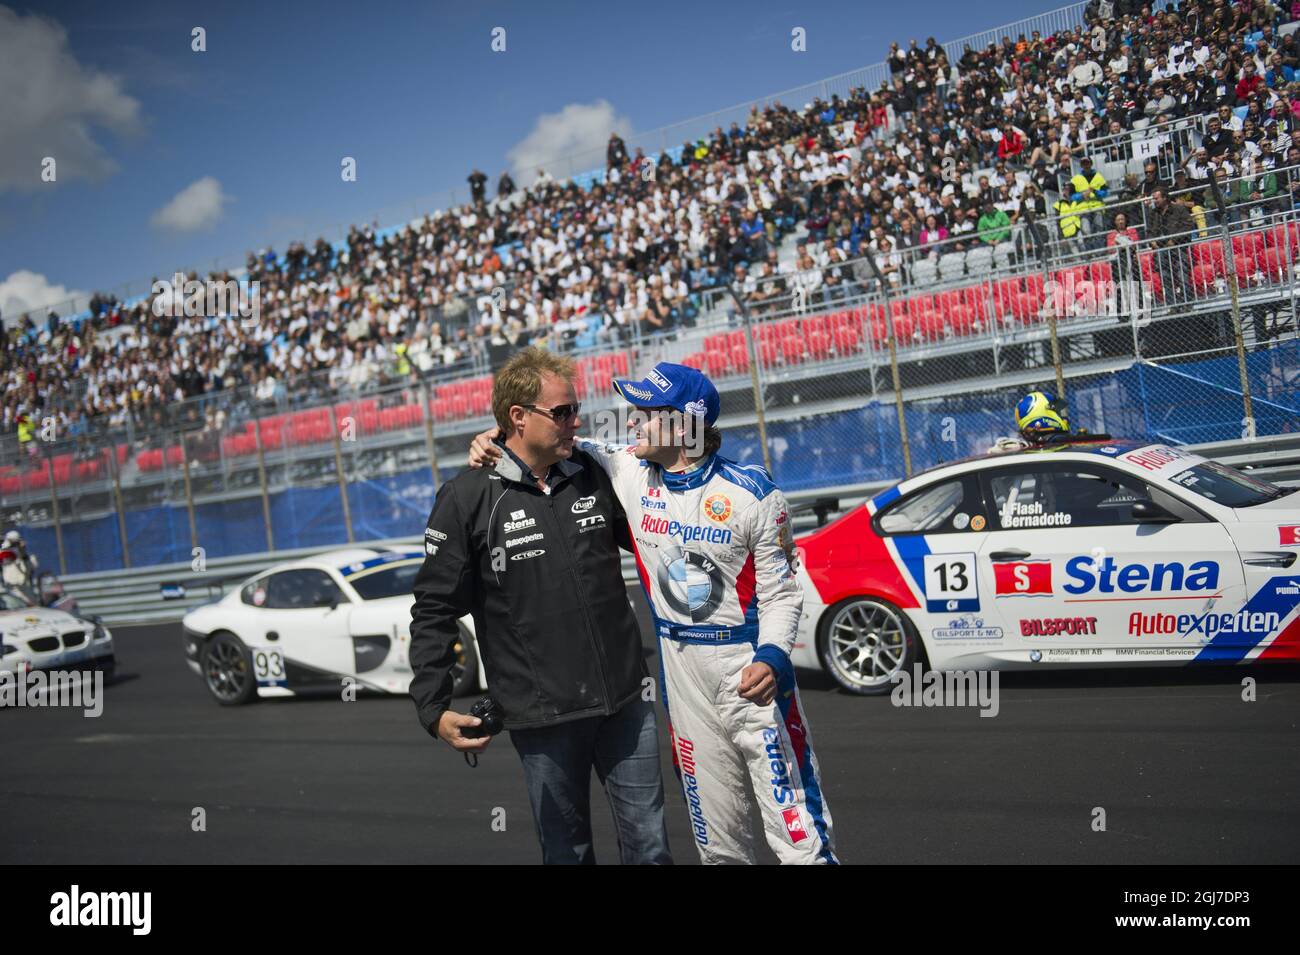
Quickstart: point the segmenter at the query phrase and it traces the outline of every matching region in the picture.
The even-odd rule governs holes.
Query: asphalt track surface
[[[1273,667],[1005,673],[1000,676],[1000,711],[995,718],[980,717],[977,708],[895,708],[888,699],[846,696],[817,674],[801,674],[801,690],[843,861],[850,863],[1294,863],[1300,860],[1300,667]],[[367,697],[347,704],[337,697],[267,701],[236,708],[219,707],[184,663],[178,625],[115,629],[120,676],[106,688],[103,716],[87,720],[78,709],[19,709],[0,713],[0,861],[7,863],[349,863],[502,864],[540,862],[519,762],[506,737],[496,739],[476,768],[421,732],[410,699]],[[686,809],[672,773],[662,712],[660,728],[670,842],[677,863],[696,863]],[[600,785],[592,780],[596,853],[602,864],[618,861],[614,831]],[[1257,702],[1242,702],[1241,678],[1257,679]],[[206,811],[206,832],[191,830],[194,808]],[[1092,830],[1095,806],[1106,812],[1106,832]],[[492,827],[504,810],[504,832]]]

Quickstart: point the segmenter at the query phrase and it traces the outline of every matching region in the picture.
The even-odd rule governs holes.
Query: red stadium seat
[[[749,373],[750,369],[750,360],[748,348],[743,340],[739,343],[733,343],[730,347],[730,359],[732,368],[738,373]]]
[[[1287,270],[1287,264],[1285,260],[1286,251],[1275,247],[1267,249],[1257,257],[1257,265],[1264,274],[1267,280],[1273,282],[1278,282],[1284,280]]]
[[[803,339],[796,337],[789,337],[782,340],[781,347],[782,354],[785,364],[789,365],[801,363],[804,359],[806,351],[806,345]]]
[[[1267,239],[1270,245],[1278,250],[1285,260],[1295,261],[1300,255],[1300,223],[1293,222],[1288,224],[1275,226],[1267,235]]]
[[[705,355],[705,361],[706,373],[713,378],[719,378],[726,377],[730,372],[730,363],[728,354],[720,350],[706,350]]]
[[[830,358],[832,347],[832,338],[829,332],[822,330],[810,332],[807,343],[808,354],[813,361],[823,361]]]
[[[1231,243],[1234,254],[1239,257],[1247,257],[1253,262],[1255,256],[1264,250],[1266,244],[1265,233],[1257,231],[1232,236]]]
[[[1221,242],[1216,240],[1200,242],[1192,246],[1192,260],[1194,267],[1199,265],[1212,267],[1212,276],[1226,276],[1226,268],[1224,252]]]
[[[974,331],[975,318],[973,309],[969,305],[960,304],[953,307],[949,314],[949,324],[954,334],[960,336],[971,335]]]
[[[1216,276],[1214,267],[1210,264],[1197,264],[1192,266],[1191,272],[1192,286],[1195,295],[1202,296],[1208,294],[1213,287]]]

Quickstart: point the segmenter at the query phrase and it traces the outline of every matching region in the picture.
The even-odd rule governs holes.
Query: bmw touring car
[[[28,590],[7,586],[0,589],[0,670],[17,673],[35,670],[101,668],[110,679],[115,671],[116,663],[112,634],[97,617],[83,617],[57,608],[40,606]]]
[[[413,583],[425,557],[424,551],[350,548],[274,566],[254,576],[225,596],[191,609],[182,620],[186,663],[201,678],[216,701],[224,705],[243,704],[259,697],[293,696],[310,690],[340,692],[344,678],[351,678],[358,689],[406,695],[412,674],[408,657]],[[472,618],[460,619],[461,638],[454,675],[456,696],[486,688],[476,649]]]
[[[944,464],[903,481],[797,541],[805,610],[793,659],[796,666],[827,670],[844,689],[864,695],[889,692],[894,675],[921,660],[940,670],[1150,664],[1234,663],[1300,659],[1300,495],[1176,447],[1105,440],[1073,442]]]

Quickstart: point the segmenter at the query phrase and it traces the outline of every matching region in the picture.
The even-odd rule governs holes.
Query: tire
[[[479,663],[475,640],[464,626],[458,623],[460,638],[457,647],[457,661],[452,670],[454,683],[453,688],[453,697],[467,696],[477,692]]]
[[[205,645],[201,657],[201,668],[205,684],[216,701],[223,706],[243,705],[255,699],[257,686],[250,651],[235,635],[222,631],[210,638]]]
[[[845,599],[828,609],[819,621],[817,647],[823,666],[844,691],[858,695],[885,695],[893,689],[892,678],[896,673],[909,670],[918,659],[921,651],[916,629],[904,613],[891,603],[883,599],[864,595]]]

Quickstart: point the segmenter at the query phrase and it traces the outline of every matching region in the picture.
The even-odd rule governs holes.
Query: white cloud
[[[513,178],[522,185],[532,184],[539,167],[559,179],[588,169],[604,167],[605,147],[612,132],[617,132],[626,139],[631,133],[632,125],[629,119],[617,115],[612,105],[602,99],[592,104],[568,104],[560,112],[541,115],[530,133],[506,153],[511,166]]]
[[[211,176],[207,176],[189,185],[153,214],[150,221],[153,226],[179,232],[190,232],[211,227],[222,217],[224,203],[229,199],[223,194],[220,182]]]
[[[48,310],[52,307],[63,317],[85,309],[89,299],[88,293],[51,284],[45,276],[28,270],[18,270],[0,282],[0,311],[5,328],[18,324],[25,313],[31,313],[32,320],[42,327]],[[69,299],[76,299],[76,308],[69,307]]]
[[[80,178],[100,181],[119,169],[92,135],[97,126],[125,136],[140,130],[140,103],[123,92],[119,77],[81,66],[68,48],[66,31],[58,22],[35,15],[21,16],[8,7],[0,6],[0,105],[0,190],[33,191],[53,184],[40,180],[44,156],[56,159],[57,184]]]

